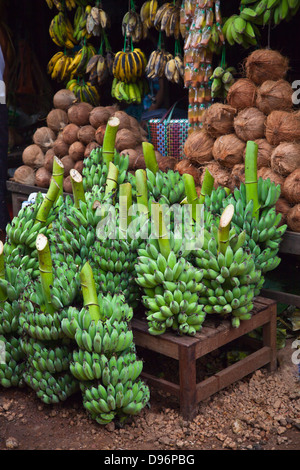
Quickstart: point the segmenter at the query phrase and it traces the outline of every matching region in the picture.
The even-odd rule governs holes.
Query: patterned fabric
[[[188,119],[173,119],[168,123],[159,119],[152,119],[148,121],[148,133],[150,142],[153,144],[154,148],[164,156],[174,157],[180,160],[184,157],[183,148],[188,135]]]

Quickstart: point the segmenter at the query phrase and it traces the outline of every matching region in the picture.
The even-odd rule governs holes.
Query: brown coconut
[[[287,215],[287,224],[289,229],[294,232],[300,232],[300,204],[296,204],[295,206],[291,208]]]
[[[85,125],[87,126],[82,126],[79,130],[77,136],[79,141],[86,145],[95,140],[95,133],[96,131],[94,127],[90,125]]]
[[[131,121],[129,115],[124,111],[119,110],[115,112],[113,116],[118,118],[120,122],[118,129],[120,130],[125,129],[130,129],[131,125]]]
[[[300,168],[299,168],[295,170],[289,175],[288,175],[284,181],[282,188],[282,194],[283,196],[289,203],[294,204],[299,204],[300,202]]]
[[[245,142],[249,140],[254,140],[259,139],[264,137],[265,127],[265,123],[266,117],[264,113],[254,107],[250,107],[244,109],[240,111],[234,119],[234,129],[237,137]]]
[[[98,107],[93,108],[89,116],[89,121],[90,125],[97,129],[101,126],[107,124],[109,118],[111,117],[111,113],[106,107],[102,106],[96,106]]]
[[[264,179],[268,179],[268,178],[277,185],[279,184],[282,186],[285,180],[283,176],[275,172],[269,167],[261,167],[257,172],[257,176],[258,178],[261,177]]]
[[[214,187],[216,188],[219,186],[225,187],[232,188],[232,184],[231,171],[218,163],[217,161],[212,161],[207,164],[206,167],[213,177],[214,179]],[[202,186],[204,175],[205,175],[205,171],[203,171],[201,177],[201,184]]]
[[[69,149],[69,155],[72,159],[75,163],[76,162],[79,160],[83,160],[86,147],[82,142],[77,141],[72,144]]]
[[[276,81],[270,80],[265,81],[257,90],[256,107],[264,113],[267,114],[274,110],[291,110],[293,106],[292,97],[293,93],[293,89],[289,82],[285,80],[281,79]]]
[[[95,133],[95,139],[97,143],[101,146],[103,145],[104,138],[106,129],[106,124],[103,124],[98,127]]]
[[[68,123],[68,116],[66,111],[59,109],[52,109],[48,114],[46,119],[47,127],[48,127],[56,133],[60,132],[61,130],[65,128]]]
[[[177,163],[174,169],[174,171],[178,171],[181,175],[185,174],[189,174],[193,176],[196,185],[198,184],[199,186],[200,182],[201,174],[201,170],[193,165],[189,159],[184,158],[178,162]]]
[[[254,141],[257,145],[258,147],[257,160],[257,168],[259,169],[263,167],[270,167],[271,165],[271,156],[273,149],[274,151],[274,146],[270,145],[266,139],[264,138],[260,138],[262,139],[257,139]],[[244,154],[244,158],[245,160],[246,147],[245,148]]]
[[[264,82],[268,80],[276,80],[283,79],[286,75],[288,68],[289,63],[288,59],[279,52],[275,50],[265,49],[259,49],[252,52],[246,59],[244,65],[246,77],[250,80],[257,85],[261,85]]]
[[[267,116],[265,134],[266,138],[271,145],[278,145],[282,142],[287,142],[300,141],[300,115],[294,112],[290,112],[277,110],[274,110]]]
[[[35,144],[31,144],[25,148],[22,154],[22,158],[23,164],[31,167],[35,169],[42,167],[44,165],[45,157],[44,153],[41,148],[37,145]]]
[[[143,154],[139,155],[138,155],[134,163],[134,168],[135,170],[140,169],[146,169],[146,165],[145,161],[144,156]]]
[[[236,109],[229,105],[224,104],[220,103],[213,103],[206,111],[205,116],[203,120],[203,126],[206,131],[211,137],[216,138],[222,135],[232,133],[234,130],[233,124],[234,118],[236,114]]]
[[[73,167],[74,168],[75,163],[73,159],[68,155],[67,155],[62,158],[61,159],[62,164],[63,162],[64,168],[64,175],[65,177],[69,176],[70,171]]]
[[[44,166],[48,172],[52,173],[53,171],[53,161],[55,154],[53,149],[49,149],[46,153],[45,155]]]
[[[246,108],[255,106],[256,98],[256,87],[254,83],[250,80],[246,78],[241,78],[234,82],[232,86],[230,87],[228,91],[226,100],[229,105],[238,110]]]
[[[12,181],[26,185],[33,186],[35,185],[35,170],[29,166],[27,165],[21,165],[16,169],[14,173],[13,178],[11,178]]]
[[[271,157],[271,168],[278,173],[284,176],[287,176],[295,170],[295,169],[300,168],[300,143],[288,142],[283,142],[276,147],[273,151]]]
[[[78,171],[81,175],[82,173],[84,164],[83,160],[80,160],[76,162],[74,166],[74,169]]]
[[[244,163],[242,163],[234,166],[231,173],[232,183],[235,187],[239,187],[241,182],[245,183],[245,167]]]
[[[91,152],[95,149],[100,147],[100,146],[97,142],[93,141],[92,141],[85,147],[84,158],[88,158],[89,157]]]
[[[214,159],[218,162],[224,167],[229,168],[233,168],[235,165],[243,162],[243,156],[246,144],[243,140],[239,139],[235,134],[229,134],[217,138],[214,143],[212,151]]]
[[[138,157],[138,156],[137,152],[133,149],[125,149],[119,153],[122,156],[128,156],[129,162],[128,170],[134,170],[135,168],[135,163]]]
[[[190,134],[187,138],[184,145],[184,155],[195,165],[202,165],[212,160],[213,156],[212,151],[215,140],[203,129],[201,129]]]
[[[291,208],[291,206],[285,198],[281,197],[279,197],[275,205],[277,215],[279,213],[283,214],[279,225],[280,226],[286,223],[287,219],[287,215]]]
[[[115,147],[119,153],[120,152],[126,149],[135,148],[138,144],[139,142],[134,134],[131,130],[124,128],[122,128],[117,131],[115,143]]]
[[[56,135],[53,130],[45,126],[39,128],[34,132],[33,137],[33,142],[37,145],[45,152],[50,148],[52,147],[54,142],[56,139]]]
[[[56,140],[53,145],[53,150],[56,156],[57,156],[60,158],[68,154],[69,148],[69,146],[61,137],[57,139]]]
[[[178,161],[179,160],[173,157],[167,157],[167,156],[159,160],[158,164],[159,168],[161,171],[166,172],[169,170],[174,170],[175,167]]]
[[[93,106],[90,104],[86,102],[80,102],[71,106],[68,110],[67,115],[68,113],[68,118],[70,123],[73,123],[80,127],[80,126],[84,126],[90,124],[89,119],[90,112],[93,110]]]
[[[40,167],[36,172],[35,177],[35,185],[43,188],[47,188],[49,187],[52,174],[44,167]]]
[[[69,175],[65,177],[63,183],[63,188],[64,192],[68,193],[72,193],[73,189],[72,191],[72,183],[70,175]]]
[[[66,111],[77,101],[75,94],[70,90],[66,89],[62,89],[55,93],[55,94],[53,98],[53,102],[54,108],[60,109]]]
[[[73,123],[69,123],[63,130],[61,136],[65,143],[69,145],[70,145],[79,139],[77,137],[80,127]]]

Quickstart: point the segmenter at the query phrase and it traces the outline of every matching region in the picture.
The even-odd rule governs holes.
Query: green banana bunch
[[[203,307],[199,302],[199,295],[204,291],[204,286],[201,281],[203,276],[201,271],[194,268],[190,262],[186,259],[189,253],[187,250],[182,252],[183,246],[183,241],[175,239],[171,237],[171,250],[167,259],[160,253],[158,243],[156,239],[150,238],[145,248],[138,249],[138,257],[136,267],[136,283],[144,289],[144,295],[142,299],[144,305],[147,309],[146,315],[149,326],[148,330],[150,334],[157,335],[163,334],[169,328],[176,330],[180,334],[194,335],[201,329],[205,316],[203,311]]]
[[[204,242],[202,248],[194,251],[194,265],[203,272],[203,280],[204,290],[202,295],[199,300],[200,304],[203,305],[203,311],[207,314],[217,314],[224,318],[230,317],[232,326],[237,327],[240,325],[240,321],[250,319],[256,287],[260,284],[261,278],[261,272],[257,267],[253,256],[245,246],[246,236],[245,232],[237,232],[233,226],[230,231],[230,238],[229,243],[224,254],[218,251],[218,226],[213,224],[209,230],[204,229]]]
[[[299,0],[242,0],[240,5],[246,5],[246,8],[243,8],[244,16],[256,24],[264,26],[270,22],[273,24],[278,25],[282,21],[288,21],[295,16],[299,9],[300,5]]]
[[[179,172],[171,170],[164,172],[160,170],[155,174],[148,169],[146,170],[147,176],[147,183],[149,198],[150,202],[153,201],[163,204],[172,205],[180,202],[184,199],[185,195],[185,190],[184,183],[182,177]]]
[[[212,80],[211,87],[211,92],[213,99],[218,97],[222,98],[226,98],[228,92],[230,88],[233,84],[235,82],[234,75],[236,73],[236,69],[233,67],[226,67],[217,66],[214,70],[210,80]]]
[[[257,16],[256,12],[250,8],[246,7],[247,8],[242,9],[239,15],[235,14],[228,18],[225,22],[223,26],[223,34],[227,41],[231,46],[235,44],[241,45],[246,49],[250,47],[256,46],[260,37],[260,32],[256,25],[254,20]]]
[[[1,334],[0,339],[0,343],[5,349],[5,362],[3,363],[0,362],[0,385],[5,388],[16,387],[21,387],[23,384],[23,373],[25,365],[24,362],[24,355],[20,347],[20,338],[12,335],[2,336]]]

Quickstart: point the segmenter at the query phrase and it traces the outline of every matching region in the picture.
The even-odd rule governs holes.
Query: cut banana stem
[[[205,200],[205,196],[208,195],[210,196],[212,192],[214,185],[214,179],[213,177],[207,168],[206,168],[205,172],[201,189],[201,192],[199,198],[199,203],[202,204],[203,204]]]
[[[234,213],[234,208],[233,204],[229,204],[224,210],[220,218],[220,220],[218,230],[218,251],[224,255],[225,255],[226,250],[229,245],[229,235],[231,223]]]
[[[144,157],[146,166],[151,172],[155,174],[159,171],[159,167],[157,161],[155,153],[155,149],[153,145],[149,142],[143,142],[142,144]]]
[[[127,229],[131,221],[131,217],[129,214],[129,210],[132,205],[132,187],[130,183],[124,183],[120,185],[119,198],[119,223],[120,235],[123,239],[127,239]]]
[[[60,189],[59,185],[58,184],[54,179],[52,176],[50,183],[50,185],[46,194],[37,213],[35,223],[41,222],[42,224],[46,224],[49,213],[54,204],[57,199]]]
[[[253,199],[253,215],[258,221],[259,217],[259,212],[260,206],[258,196],[257,166],[257,162],[258,146],[254,141],[248,141],[246,146],[245,165],[245,176],[246,198],[246,202],[248,203]]]
[[[154,225],[155,233],[158,240],[160,251],[163,256],[167,259],[171,251],[170,241],[168,236],[168,232],[166,228],[163,216],[163,211],[161,205],[158,203],[153,203],[151,207],[152,218],[152,222]]]
[[[71,169],[70,171],[70,175],[74,200],[74,204],[76,208],[80,208],[80,201],[86,202],[83,184],[83,179],[81,174],[75,169]]]
[[[147,178],[146,171],[142,169],[138,169],[135,173],[136,181],[136,193],[137,203],[140,205],[139,210],[145,214],[148,215],[149,212],[148,207],[148,195],[147,182]]]
[[[52,174],[53,178],[59,186],[60,189],[59,189],[58,193],[57,198],[63,194],[63,190],[64,172],[64,166],[61,160],[56,156],[55,156],[53,160],[53,170]]]
[[[120,120],[116,117],[112,117],[108,120],[104,136],[103,145],[103,159],[104,163],[108,166],[111,161],[112,163],[114,159],[115,145],[116,135],[119,128],[120,122]]]
[[[188,203],[188,204],[192,206],[192,214],[193,220],[196,220],[196,214],[197,216],[196,207],[199,202],[198,197],[198,195],[196,189],[194,177],[192,175],[188,174],[183,174],[183,178],[185,187],[185,191]]]
[[[107,177],[106,182],[105,194],[107,195],[111,193],[116,190],[118,182],[119,169],[111,162],[109,162],[109,169]]]
[[[5,268],[4,251],[4,247],[2,241],[0,241],[0,279],[5,279]],[[0,286],[0,303],[5,302],[5,301],[7,298],[7,297],[3,289]]]
[[[36,241],[36,247],[38,254],[39,268],[41,283],[43,291],[46,304],[45,305],[45,309],[47,313],[54,313],[55,310],[52,304],[51,299],[51,286],[53,286],[53,271],[51,255],[48,239],[44,234],[38,234]]]
[[[88,262],[86,262],[81,270],[80,275],[81,287],[83,296],[84,306],[88,308],[90,314],[92,319],[96,322],[102,319],[101,316],[101,312],[98,301],[96,286],[92,268]]]

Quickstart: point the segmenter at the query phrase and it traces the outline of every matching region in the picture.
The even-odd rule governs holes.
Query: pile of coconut
[[[229,90],[226,103],[214,103],[205,112],[202,129],[191,133],[185,142],[184,151],[185,159],[178,164],[177,169],[181,172],[188,172],[194,175],[196,183],[201,184],[204,169],[208,168],[215,179],[215,184],[233,189],[245,181],[245,151],[247,140],[255,141],[258,146],[258,176],[265,179],[269,178],[281,186],[281,195],[276,209],[283,214],[282,223],[287,223],[290,230],[300,233],[300,112],[294,109],[292,98],[294,91],[291,85],[286,79],[288,68],[288,60],[277,51],[261,49],[251,53],[245,60],[243,77],[237,80]]]
[[[129,170],[134,170],[145,167],[142,145],[142,141],[147,141],[147,133],[135,118],[122,111],[116,105],[101,107],[103,106],[94,107],[90,104],[83,102],[77,102],[75,95],[67,89],[61,89],[53,96],[53,108],[49,113],[43,126],[38,128],[33,135],[33,143],[25,148],[22,155],[22,164],[14,173],[13,181],[24,184],[48,189],[52,171],[54,155],[60,158],[64,166],[64,191],[69,193],[72,191],[69,173],[74,168],[82,174],[84,159],[89,158],[92,150],[103,145],[103,139],[107,123],[110,117],[115,116],[119,118],[120,123],[116,138],[116,149],[123,155],[129,155]],[[162,156],[157,152],[158,159]]]

